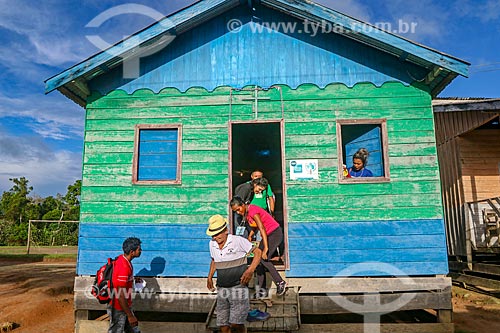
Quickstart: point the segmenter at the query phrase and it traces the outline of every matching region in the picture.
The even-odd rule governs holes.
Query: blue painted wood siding
[[[443,219],[423,220],[374,221],[321,223],[289,223],[289,244],[290,270],[286,272],[286,277],[327,277],[336,276],[361,264],[372,268],[367,270],[352,272],[353,276],[427,275],[444,274],[448,272],[444,227]],[[77,275],[93,275],[108,257],[113,257],[122,253],[121,246],[125,238],[133,236],[141,238],[143,251],[141,257],[133,260],[136,276],[193,277],[205,277],[209,271],[210,258],[208,246],[210,238],[205,235],[206,225],[154,224],[100,224],[82,223],[80,228],[79,253]]]
[[[373,269],[353,273],[354,276],[421,275],[447,274],[448,270],[444,222],[441,218],[427,220],[371,221],[341,223],[289,223],[289,240],[290,270],[286,275],[292,277],[323,277],[336,276],[358,264],[365,264]],[[375,263],[390,265],[393,269],[388,272],[381,271],[377,268],[384,267]]]
[[[208,244],[210,239],[205,233],[206,225],[156,224],[103,224],[81,223],[79,238],[77,275],[95,275],[96,271],[108,257],[115,257],[123,253],[122,244],[127,237],[137,237],[141,239],[143,252],[140,257],[133,260],[135,276],[165,276],[198,277],[207,276],[210,263],[210,257]]]
[[[172,42],[151,56],[140,59],[140,77],[133,79],[124,79],[122,66],[117,67],[106,74],[89,82],[90,89],[105,94],[116,89],[122,89],[129,93],[144,88],[157,92],[166,87],[174,87],[184,92],[191,87],[203,87],[210,91],[220,86],[229,86],[239,88],[249,85],[256,85],[267,87],[277,84],[284,84],[294,88],[305,83],[313,83],[322,88],[331,83],[342,83],[350,87],[361,82],[370,82],[378,86],[389,81],[398,81],[408,85],[414,82],[414,78],[421,79],[427,74],[425,69],[409,63],[338,34],[330,33],[306,33],[304,24],[294,18],[261,6],[256,12],[251,12],[245,7],[236,8],[176,37]],[[228,23],[237,20],[243,24],[237,31],[228,32]],[[275,30],[267,29],[265,24],[285,24]],[[296,29],[291,32],[291,26]]]

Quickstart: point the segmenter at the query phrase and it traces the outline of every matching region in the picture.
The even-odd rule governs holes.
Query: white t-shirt
[[[210,241],[210,254],[215,262],[225,262],[232,261],[238,259],[245,258],[252,248],[252,243],[245,238],[240,236],[229,234],[225,244],[221,250],[215,240]]]
[[[252,250],[252,243],[247,240],[246,238],[229,234],[225,244],[221,249],[217,243],[212,240],[209,245],[210,249],[210,254],[214,261],[217,272],[217,286],[228,288],[233,287],[240,284],[240,278],[247,268],[247,254]]]

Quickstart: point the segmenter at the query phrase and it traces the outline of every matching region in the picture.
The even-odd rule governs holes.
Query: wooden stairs
[[[246,322],[245,325],[248,332],[295,332],[299,330],[300,326],[300,309],[298,288],[290,287],[283,296],[278,296],[272,293],[271,297],[264,299],[250,299],[250,309],[259,309],[259,310],[270,313],[270,318],[265,321],[251,322]],[[218,332],[218,328],[216,324],[215,301],[207,318],[206,324],[207,330],[212,330],[212,332]]]

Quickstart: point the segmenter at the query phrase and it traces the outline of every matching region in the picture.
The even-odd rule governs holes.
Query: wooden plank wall
[[[458,112],[438,112],[434,113],[436,125],[436,137],[438,153],[445,219],[448,243],[448,255],[466,256],[466,216],[467,212],[463,204],[475,196],[471,181],[471,174],[481,169],[474,169],[479,156],[473,157],[483,145],[479,142],[473,151],[470,142],[477,136],[471,133],[472,137],[468,139],[469,134],[465,134],[484,124],[497,115],[490,113],[483,113],[476,111],[462,111]],[[486,167],[491,170],[492,164]],[[466,147],[461,148],[462,142]],[[466,155],[462,156],[462,149]]]
[[[388,83],[379,88],[369,84],[358,84],[352,89],[340,84],[328,86],[324,91],[313,85],[304,85],[295,91],[283,86],[285,109],[285,164],[297,158],[314,158],[319,160],[320,180],[308,182],[287,180],[287,191],[290,221],[349,221],[368,220],[440,218],[442,214],[433,121],[429,95],[417,89],[397,83]],[[170,88],[156,94],[143,89],[132,95],[116,91],[89,104],[86,119],[82,193],[82,222],[132,222],[205,223],[207,217],[214,213],[227,212],[228,186],[228,121],[250,121],[254,119],[251,102],[241,101],[253,92],[241,92],[233,96],[233,106],[229,108],[229,88],[220,88],[211,93],[201,88],[194,88],[182,93]],[[338,184],[335,119],[387,118],[391,182],[379,184]],[[183,139],[182,184],[178,186],[132,186],[131,178],[135,124],[178,124],[183,125]],[[269,97],[272,101],[259,103],[259,120],[279,120],[281,116],[281,104],[279,90],[271,89],[259,97]]]
[[[149,56],[140,58],[140,76],[132,80],[124,77],[121,65],[90,82],[90,89],[106,94],[114,89],[121,89],[130,93],[142,88],[147,88],[157,93],[165,87],[176,87],[184,92],[192,87],[203,87],[211,91],[222,85],[241,87],[251,83],[266,87],[279,83],[295,88],[304,83],[314,83],[323,88],[332,82],[343,83],[350,87],[360,82],[371,82],[378,86],[388,81],[400,81],[408,85],[414,81],[413,77],[424,77],[428,70],[407,61],[401,62],[398,58],[340,34],[320,32],[316,34],[297,32],[280,25],[275,30],[264,27],[261,23],[283,23],[290,27],[305,28],[302,21],[283,12],[270,9],[263,6],[256,6],[253,12],[245,5],[229,11],[188,31],[178,34],[171,43],[165,43],[164,48]],[[237,19],[242,24],[237,30],[228,32],[228,23]],[[411,44],[415,55],[424,49]]]
[[[461,183],[463,187],[464,198],[465,202],[472,202],[500,196],[500,130],[490,129],[476,130],[460,136],[459,141],[461,169]],[[475,203],[471,205],[470,223],[474,225],[473,232],[471,239],[475,247],[486,247],[488,242],[485,234],[486,230],[482,217],[482,210],[491,208],[488,204],[484,203]]]
[[[304,158],[319,159],[319,180],[307,182],[287,179],[288,213],[290,223],[299,222],[331,222],[426,219],[442,218],[442,212],[433,118],[429,94],[413,87],[406,87],[398,83],[387,83],[378,88],[370,84],[358,84],[352,90],[340,85],[330,86],[323,92],[312,86],[302,86],[294,95],[294,101],[285,101],[285,144],[286,166],[290,160]],[[387,118],[388,138],[388,150],[391,181],[386,183],[372,184],[339,184],[337,169],[338,162],[336,144],[336,119],[380,119]]]
[[[136,276],[203,276],[209,273],[210,255],[208,250],[209,238],[205,235],[206,226],[202,225],[169,224],[163,223],[153,224],[149,223],[135,224],[129,223],[125,224],[81,223],[80,228],[78,255],[77,275],[95,275],[96,271],[103,265],[105,258],[113,258],[123,253],[121,246],[126,237],[139,237],[142,242],[142,256],[133,260],[134,272]]]
[[[500,192],[500,130],[489,129],[483,130],[476,130],[463,135],[459,138],[462,185],[463,185],[464,199],[467,202],[482,200],[499,196]]]
[[[224,88],[210,94],[205,89],[191,89],[183,94],[174,89],[163,90],[161,94],[155,94],[148,90],[141,90],[132,95],[119,91],[114,92],[89,104],[87,111],[83,167],[81,221],[100,223],[179,223],[184,224],[205,223],[211,214],[226,214],[228,210],[228,141],[229,89]],[[132,185],[132,162],[134,147],[134,128],[135,124],[182,124],[182,172],[181,185]]]
[[[421,262],[410,271],[417,275],[444,274],[448,271],[442,264],[431,270],[424,264],[431,252],[435,253],[434,261],[442,263],[446,261],[440,249],[445,251],[442,208],[432,110],[429,94],[414,87],[407,87],[400,83],[385,83],[381,88],[365,82],[349,88],[342,84],[333,84],[321,89],[314,85],[303,85],[294,90],[286,86],[266,91],[259,93],[259,97],[268,97],[269,101],[259,101],[258,120],[281,120],[281,94],[284,100],[285,144],[285,166],[293,159],[311,158],[319,160],[319,180],[305,182],[289,180],[288,169],[286,174],[287,220],[290,225],[310,224],[295,235],[305,237],[316,232],[316,223],[344,223],[344,236],[353,238],[345,250],[354,250],[343,261],[350,262],[361,253],[360,261],[375,258],[390,261],[392,256],[370,256],[374,248],[389,253],[397,243],[407,243],[398,253],[400,262]],[[148,90],[140,90],[131,95],[121,91],[115,91],[104,97],[96,96],[87,109],[84,155],[81,218],[83,223],[95,224],[94,235],[107,236],[98,226],[105,223],[128,224],[205,225],[210,214],[228,214],[228,121],[251,121],[255,119],[252,102],[246,101],[253,91],[234,92],[230,106],[230,88],[222,87],[210,92],[198,87],[182,93],[174,89],[164,89],[158,95]],[[338,184],[336,140],[336,119],[372,119],[387,118],[389,158],[391,181],[386,183],[368,184]],[[163,186],[132,185],[131,176],[134,130],[135,124],[183,124],[182,149],[183,153],[181,185]],[[290,261],[292,265],[307,259],[299,247],[290,242]],[[165,246],[165,252],[175,252],[179,244],[174,239]],[[349,230],[349,222],[367,222],[363,228]],[[318,269],[331,268],[330,274],[336,274],[335,261]],[[336,253],[327,249],[323,258],[333,258]],[[380,235],[381,228],[396,230],[390,234]],[[95,244],[93,256],[104,255]],[[82,251],[79,260],[86,256],[87,251]],[[376,240],[376,244],[363,241],[367,239]],[[324,229],[332,233],[336,227]],[[158,229],[148,228],[152,232],[159,233]],[[432,229],[427,223],[419,221],[431,221]],[[313,239],[321,242],[321,236]],[[413,230],[408,234],[408,225]],[[399,240],[390,242],[389,238]],[[162,236],[155,234],[151,238]]]
[[[419,220],[338,222],[332,223],[294,223],[289,225],[290,261],[290,270],[286,275],[291,277],[365,276],[399,276],[432,275],[446,274],[448,270],[443,219]]]

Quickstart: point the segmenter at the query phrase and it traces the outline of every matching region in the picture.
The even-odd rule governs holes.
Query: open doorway
[[[255,170],[261,170],[268,181],[271,187],[275,197],[275,218],[281,226],[285,233],[282,243],[276,253],[270,254],[275,260],[275,264],[280,265],[285,265],[286,251],[286,227],[284,217],[283,173],[282,134],[282,127],[280,122],[253,122],[249,123],[231,123],[230,150],[230,164],[232,172],[230,179],[231,195],[233,194],[236,186],[250,180],[251,173]]]

